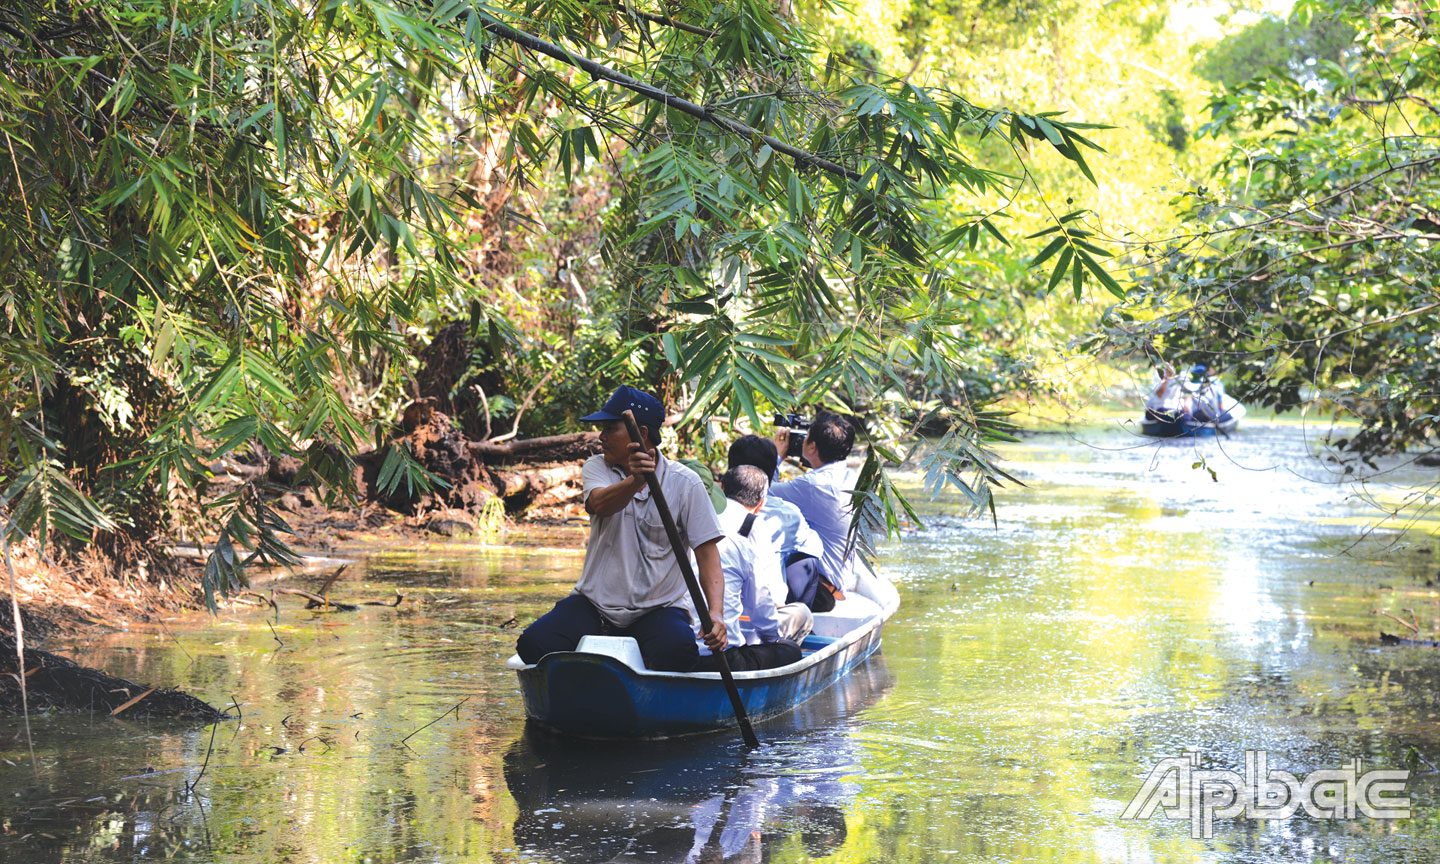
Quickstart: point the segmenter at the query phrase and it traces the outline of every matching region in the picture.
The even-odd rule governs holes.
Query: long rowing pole
[[[657,477],[654,472],[646,472],[644,476],[660,516],[698,615],[702,633],[708,632],[712,626],[712,620],[705,597],[690,563],[689,555],[681,540],[674,520],[663,494]],[[759,743],[751,725],[723,651],[714,654],[745,743],[749,749],[758,748]],[[639,427],[631,411],[625,410],[623,416],[631,441],[648,450],[648,445],[642,438]]]

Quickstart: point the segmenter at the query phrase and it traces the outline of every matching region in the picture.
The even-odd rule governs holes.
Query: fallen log
[[[365,601],[360,605],[377,606],[387,608],[398,608],[404,599],[404,595],[397,589],[393,601],[389,602],[375,600]]]
[[[568,454],[580,447],[591,453],[600,440],[598,430],[510,441],[500,444],[496,444],[486,441],[468,443],[470,452],[487,462],[513,459],[523,456],[530,458],[542,451],[557,451],[561,454]],[[543,461],[561,461],[560,457]]]
[[[229,715],[193,696],[178,690],[149,687],[82,666],[69,659],[43,650],[25,647],[26,680],[30,710],[122,714],[127,718],[161,718],[197,720],[208,723],[226,719]],[[16,648],[14,634],[0,633],[0,711],[19,714],[22,708],[18,674],[15,664]]]
[[[358,604],[347,603],[331,600],[326,596],[319,595],[302,589],[279,587],[271,589],[274,593],[279,594],[298,596],[307,600],[306,610],[323,609],[348,612],[357,611],[360,605],[377,606],[388,608],[397,608],[405,597],[397,590],[394,599],[390,601],[372,600]]]
[[[543,495],[553,489],[570,484],[578,485],[582,474],[583,466],[577,463],[522,471],[492,471],[491,475],[497,487],[497,491],[507,503],[507,509],[512,509],[511,502],[524,501],[527,507],[532,505]]]
[[[397,512],[415,514],[451,509],[472,514],[486,513],[498,497],[509,515],[518,515],[557,486],[577,484],[584,459],[600,450],[598,432],[591,431],[503,442],[472,441],[453,426],[449,417],[435,408],[435,400],[426,398],[410,404],[403,413],[400,426],[404,434],[383,448],[357,456],[356,482],[366,498]],[[378,487],[382,464],[394,446],[401,446],[433,476],[445,482],[426,490],[406,482],[387,490]]]

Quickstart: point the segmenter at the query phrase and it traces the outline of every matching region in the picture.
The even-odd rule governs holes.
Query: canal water
[[[958,497],[920,500],[926,526],[883,548],[879,566],[903,591],[880,653],[841,686],[758,730],[764,746],[748,756],[732,735],[638,745],[570,743],[527,730],[513,674],[503,668],[518,629],[567,592],[580,568],[583,527],[511,533],[503,548],[463,543],[374,551],[334,586],[332,598],[354,602],[405,595],[400,607],[320,614],[282,596],[278,615],[263,608],[176,620],[64,647],[79,660],[140,681],[188,689],[218,705],[238,705],[240,719],[206,728],[97,717],[35,717],[33,767],[17,721],[0,719],[0,862],[454,862],[749,861],[922,862],[1433,862],[1440,859],[1440,648],[1380,646],[1378,632],[1432,635],[1440,620],[1435,521],[1423,518],[1402,538],[1376,505],[1394,506],[1428,479],[1422,471],[1398,467],[1362,488],[1338,483],[1339,469],[1310,459],[1303,426],[1254,424],[1226,441],[1149,442],[1120,427],[1034,436],[1001,451],[1023,486],[1003,493],[996,522],[963,519]],[[1302,807],[1290,819],[1168,818],[1177,788],[1216,770],[1246,771],[1248,751],[1263,751],[1269,768],[1314,781],[1320,771],[1410,770],[1399,791],[1409,798],[1409,818],[1330,818]],[[1344,781],[1316,798],[1346,817]],[[1149,819],[1126,818],[1137,794],[1153,804]]]

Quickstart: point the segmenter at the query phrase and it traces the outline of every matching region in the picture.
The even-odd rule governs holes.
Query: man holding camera
[[[854,588],[853,550],[848,540],[852,512],[851,493],[854,483],[844,463],[854,445],[855,428],[846,418],[823,411],[811,424],[801,449],[801,457],[812,469],[796,479],[770,487],[770,496],[794,504],[821,539],[824,550],[820,560],[820,570],[831,585],[843,592]],[[785,453],[790,430],[782,428],[776,432],[777,451]]]

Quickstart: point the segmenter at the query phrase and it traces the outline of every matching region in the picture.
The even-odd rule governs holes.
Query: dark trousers
[[[802,602],[814,612],[830,612],[835,606],[835,596],[819,567],[820,561],[816,557],[797,552],[792,554],[786,559],[785,574],[788,587],[787,603]]]
[[[798,661],[802,654],[801,646],[787,638],[773,642],[727,648],[724,654],[727,663],[732,672],[740,672],[776,668]],[[719,671],[718,662],[713,654],[701,656],[692,671]]]
[[[553,609],[529,626],[517,640],[517,652],[525,663],[532,664],[548,653],[575,650],[581,638],[587,635],[626,636],[635,638],[647,668],[658,671],[689,671],[698,657],[698,646],[687,613],[679,608],[665,607],[651,611],[627,627],[617,627],[605,619],[590,601],[578,594],[573,594],[558,602]]]

